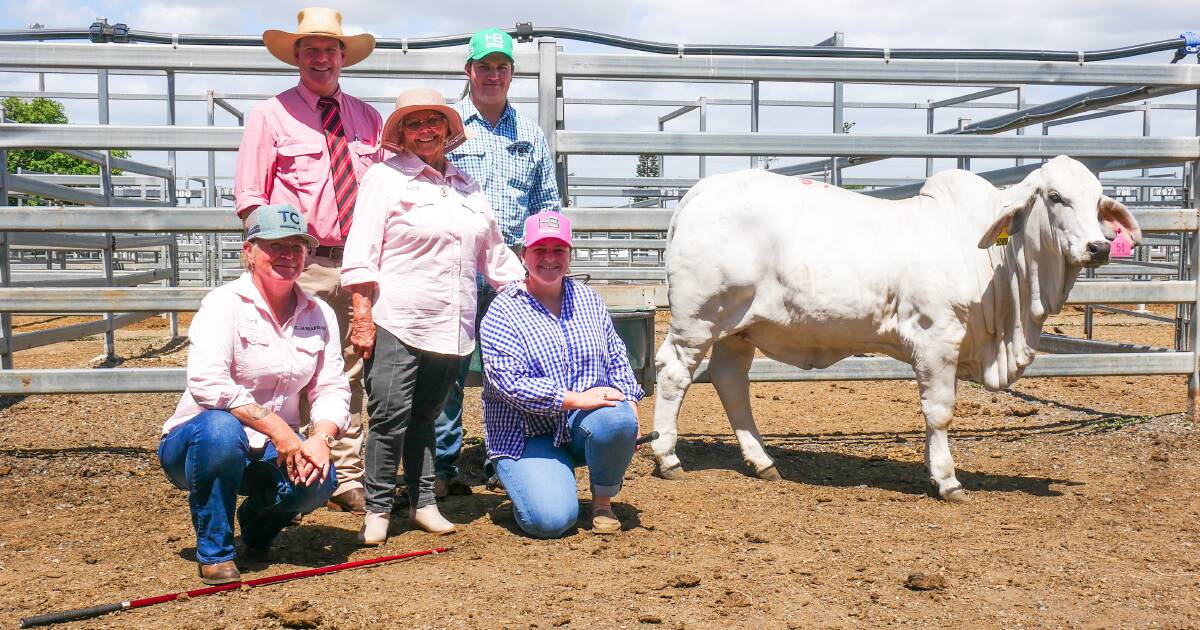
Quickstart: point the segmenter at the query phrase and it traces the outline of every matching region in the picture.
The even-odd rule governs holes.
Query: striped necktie
[[[330,157],[330,166],[338,214],[338,226],[343,241],[349,231],[353,218],[353,211],[357,195],[358,186],[350,156],[348,143],[341,120],[337,101],[330,97],[321,97],[317,104],[322,113],[322,122]]]

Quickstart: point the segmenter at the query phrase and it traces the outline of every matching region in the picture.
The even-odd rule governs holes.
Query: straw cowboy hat
[[[290,65],[297,66],[294,44],[301,38],[311,36],[321,36],[330,37],[340,40],[344,46],[344,58],[343,67],[351,66],[365,59],[375,48],[375,39],[371,34],[344,35],[342,29],[342,15],[337,10],[321,7],[313,7],[301,10],[297,15],[298,25],[295,33],[273,29],[265,31],[262,36],[265,47],[278,59]]]
[[[459,146],[468,139],[459,113],[447,104],[442,94],[437,90],[425,88],[407,90],[398,96],[395,110],[389,116],[384,124],[381,144],[386,148],[397,153],[404,151],[401,142],[401,124],[405,115],[414,111],[432,110],[442,114],[447,118],[448,129],[443,151],[448,152]]]

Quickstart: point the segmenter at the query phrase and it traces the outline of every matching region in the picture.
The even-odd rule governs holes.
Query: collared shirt
[[[531,215],[547,210],[560,208],[561,203],[552,160],[544,135],[535,122],[520,114],[508,103],[494,128],[479,112],[468,95],[453,106],[462,116],[464,127],[474,136],[446,155],[456,166],[469,174],[484,190],[507,244],[514,245],[523,242],[524,219]]]
[[[343,244],[337,219],[338,213],[328,147],[318,105],[319,95],[300,84],[254,107],[246,117],[235,170],[235,209],[242,217],[250,206],[289,203],[300,209],[307,219],[309,232],[317,238],[321,245],[338,246]],[[381,115],[371,106],[339,90],[332,96],[339,104],[340,118],[348,143],[355,176],[360,182],[367,168],[384,158],[380,143],[382,126]]]
[[[300,426],[300,392],[307,386],[311,420],[333,422],[342,433],[349,425],[350,388],[344,372],[337,320],[329,306],[295,286],[297,301],[292,317],[281,324],[276,323],[270,308],[254,284],[249,273],[243,273],[237,280],[217,288],[207,294],[189,329],[190,345],[187,368],[187,387],[172,417],[166,421],[162,430],[164,435],[204,411],[212,409],[231,409],[253,403],[277,413],[295,430]],[[268,436],[246,427],[251,447],[262,447]]]
[[[374,322],[410,346],[433,353],[464,356],[475,349],[476,275],[479,271],[494,288],[522,279],[525,269],[504,242],[496,222],[478,185],[447,161],[445,177],[408,150],[368,169],[360,190],[355,217],[346,244],[341,277],[343,287],[370,282],[376,285],[372,313]]]
[[[489,459],[505,457],[521,459],[526,437],[553,433],[556,447],[571,441],[567,423],[568,413],[561,408],[566,391],[582,392],[600,386],[617,388],[630,401],[638,401],[645,395],[629,363],[625,345],[618,335],[603,300],[592,289],[564,277],[563,299],[560,317],[556,317],[518,283],[510,286],[493,300],[481,323],[480,342],[485,375],[483,397],[485,441]]]

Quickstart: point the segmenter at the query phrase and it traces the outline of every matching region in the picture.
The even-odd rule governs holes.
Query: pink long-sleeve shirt
[[[353,225],[348,235],[341,274],[342,285],[375,284],[372,314],[374,322],[410,346],[433,353],[466,356],[474,350],[477,270],[495,288],[524,278],[525,268],[506,245],[484,194],[476,183],[447,161],[445,177],[407,150],[370,168],[362,181]]]
[[[279,324],[247,272],[236,280],[213,290],[205,297],[189,328],[190,345],[187,368],[187,387],[173,415],[163,426],[164,435],[208,409],[231,409],[254,402],[278,414],[295,430],[300,424],[300,390],[311,385],[308,395],[311,421],[332,421],[342,433],[349,425],[350,390],[343,364],[337,320],[329,306],[296,286],[297,303],[291,319]],[[246,432],[252,447],[262,447],[268,437],[247,427]]]
[[[343,244],[337,221],[338,214],[328,148],[318,106],[319,95],[300,84],[258,105],[246,116],[243,134],[237,157],[234,188],[236,213],[244,217],[249,208],[260,205],[289,203],[301,210],[307,219],[309,232],[317,238],[321,245],[338,246]],[[384,154],[380,144],[382,125],[381,115],[371,106],[338,90],[332,97],[338,101],[340,117],[349,146],[355,176],[360,182],[367,168],[383,159]]]

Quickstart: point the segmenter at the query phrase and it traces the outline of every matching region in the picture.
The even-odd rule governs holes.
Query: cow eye
[[[1050,192],[1048,197],[1051,202],[1055,204],[1059,204],[1063,203],[1062,197],[1056,192]]]

